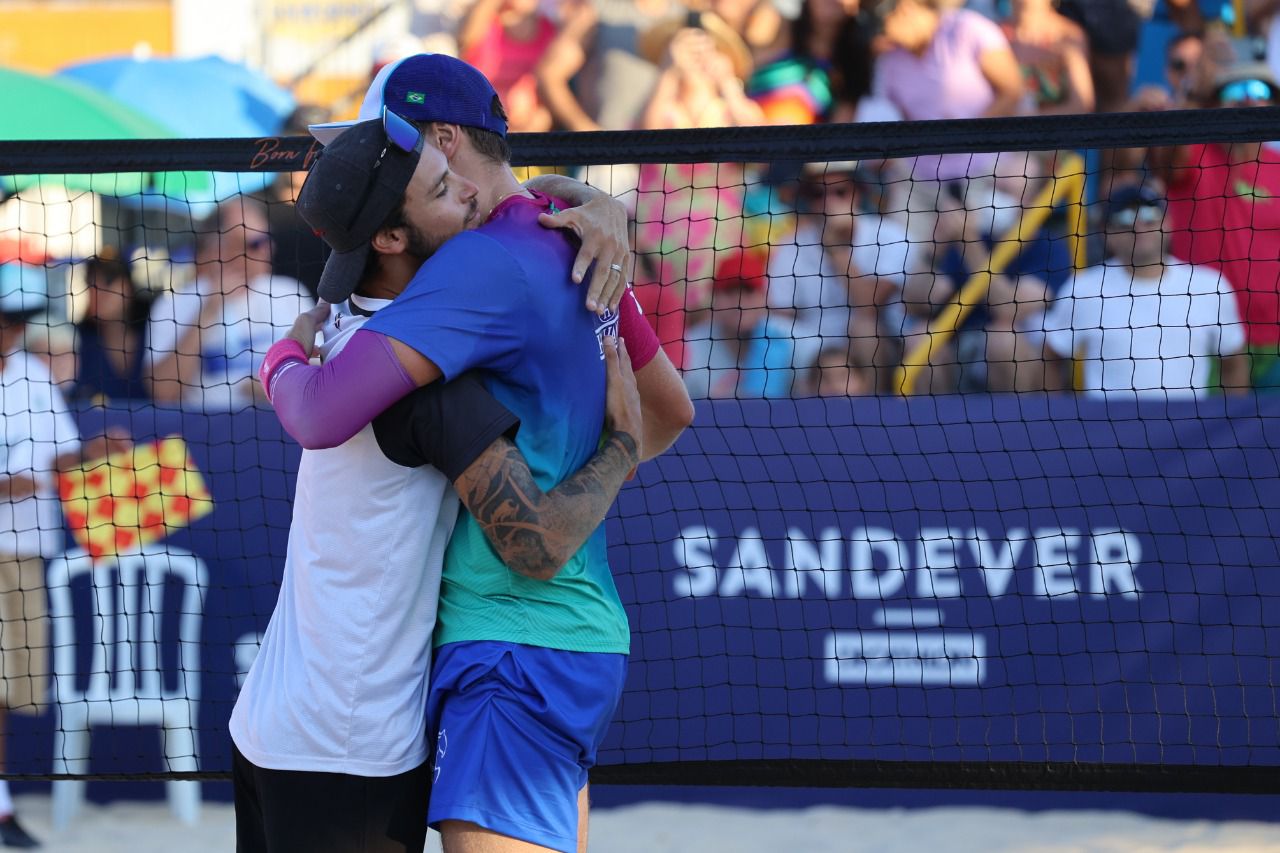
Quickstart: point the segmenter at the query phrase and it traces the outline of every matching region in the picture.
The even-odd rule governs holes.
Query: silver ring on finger
[[[609,269],[619,274],[623,274],[623,267],[619,264],[613,263],[615,264],[610,264]]]

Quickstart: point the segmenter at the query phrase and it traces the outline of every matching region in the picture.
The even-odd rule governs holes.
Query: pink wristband
[[[269,349],[259,370],[259,377],[269,400],[272,388],[271,383],[276,372],[283,364],[293,361],[300,361],[305,364],[309,361],[308,354],[299,342],[291,338],[285,338],[274,343]]]
[[[660,347],[656,333],[645,318],[632,288],[628,286],[619,307],[619,334],[625,340],[633,370],[639,370],[648,364],[656,355]]]

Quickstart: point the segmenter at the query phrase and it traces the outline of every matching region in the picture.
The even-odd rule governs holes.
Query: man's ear
[[[461,128],[457,125],[438,122],[433,122],[430,127],[428,133],[430,141],[451,161],[456,153],[461,140]]]
[[[393,255],[405,252],[408,247],[407,235],[404,228],[400,227],[393,228],[383,228],[377,231],[371,241],[371,245],[374,251],[380,254]]]

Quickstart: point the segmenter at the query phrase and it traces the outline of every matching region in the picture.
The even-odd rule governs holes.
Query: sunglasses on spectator
[[[269,246],[271,242],[270,236],[266,234],[258,234],[246,240],[245,244],[247,249],[252,250],[257,250]]]
[[[1224,106],[1231,106],[1244,103],[1270,102],[1274,100],[1276,96],[1275,87],[1269,82],[1258,79],[1252,79],[1232,82],[1223,87],[1219,92],[1218,99],[1220,104]]]
[[[817,201],[827,197],[846,198],[853,198],[857,193],[857,186],[851,181],[836,183],[809,183],[804,185],[803,192],[807,198]]]
[[[1189,64],[1186,59],[1179,57],[1173,57],[1168,60],[1167,65],[1168,69],[1177,73],[1182,73],[1187,71]]]
[[[1107,219],[1107,227],[1116,230],[1131,228],[1137,224],[1150,225],[1157,225],[1163,222],[1165,210],[1162,204],[1147,204],[1125,208],[1114,213]]]

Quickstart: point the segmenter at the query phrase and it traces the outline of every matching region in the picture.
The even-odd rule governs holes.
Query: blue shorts
[[[577,850],[578,797],[617,707],[626,676],[626,655],[572,652],[502,642],[480,641],[448,644],[436,650],[427,705],[428,730],[436,733],[434,777],[428,821],[434,827],[447,820],[469,821],[500,834],[569,853]]]

